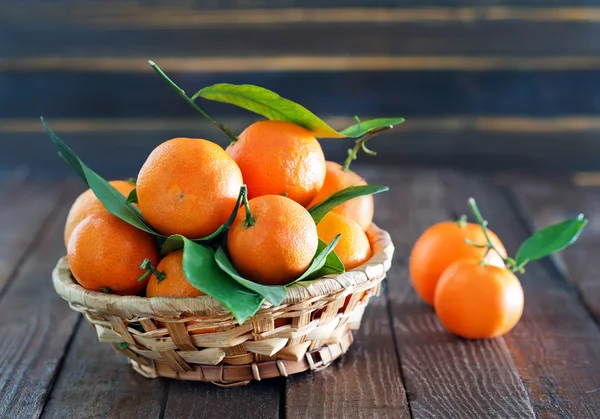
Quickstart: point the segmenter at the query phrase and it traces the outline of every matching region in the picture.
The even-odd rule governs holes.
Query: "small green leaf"
[[[160,236],[143,219],[139,210],[134,206],[126,202],[126,198],[103,178],[86,166],[70,148],[47,126],[43,118],[41,118],[41,122],[54,143],[58,147],[60,156],[72,167],[87,184],[109,212],[126,222],[139,229],[154,235]]]
[[[227,231],[235,219],[244,197],[247,193],[247,189],[246,185],[242,185],[234,208],[227,221],[223,224],[214,232],[210,235],[203,238],[193,239],[194,242],[200,244],[207,244],[213,241],[223,233]],[[161,246],[161,254],[165,254],[183,248],[183,236],[176,234],[168,237]]]
[[[326,275],[343,273],[345,270],[344,266],[335,251],[332,251],[327,254],[325,262],[323,266],[318,270],[309,276],[307,280],[320,278]],[[318,254],[327,248],[328,244],[319,238],[317,253]]]
[[[288,286],[292,284],[306,279],[311,279],[316,278],[320,270],[324,268],[327,262],[329,254],[332,253],[335,247],[341,238],[341,234],[338,234],[329,244],[324,247],[318,246],[317,252],[311,263],[305,272],[298,278],[286,286]]]
[[[262,285],[246,279],[241,276],[236,270],[223,247],[222,246],[217,249],[215,255],[215,259],[220,268],[236,281],[245,287],[254,291],[263,297],[274,305],[280,305],[287,295],[287,291],[284,286],[272,286]]]
[[[136,178],[129,178],[125,180],[127,181],[127,182],[134,186],[136,186],[137,181]]]
[[[233,315],[240,324],[256,313],[264,300],[259,294],[243,286],[232,278],[219,267],[215,259],[215,252],[211,248],[195,243],[187,238],[181,237],[184,243],[183,262],[183,270],[189,282],[196,288],[221,302]]]
[[[380,118],[376,119],[360,122],[345,129],[339,132],[347,137],[356,138],[373,131],[378,130],[384,130],[393,128],[393,126],[401,124],[406,121],[404,118]]]
[[[131,190],[131,191],[127,197],[126,199],[126,203],[138,204],[137,190],[135,188]]]
[[[205,99],[232,104],[270,119],[290,122],[301,126],[312,132],[316,137],[333,138],[343,138],[344,136],[331,127],[307,109],[296,103],[280,96],[276,93],[262,87],[251,85],[237,85],[223,83],[205,87],[192,96],[192,101],[200,97]]]
[[[355,186],[349,187],[332,195],[327,199],[309,210],[310,214],[317,225],[329,211],[349,200],[360,196],[379,193],[389,190],[388,186],[370,185],[364,185],[362,186]]]
[[[521,266],[530,261],[537,260],[563,249],[575,242],[588,222],[581,213],[578,217],[560,222],[537,231],[522,244],[518,251],[515,259],[517,266]]]
[[[120,350],[121,349],[125,349],[129,347],[129,343],[125,342],[121,342],[119,345]]]

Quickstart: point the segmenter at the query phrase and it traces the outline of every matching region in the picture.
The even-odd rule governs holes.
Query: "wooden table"
[[[64,254],[61,231],[70,203],[83,189],[81,182],[31,179],[17,171],[0,178],[0,418],[25,418],[41,416],[49,418],[110,417],[137,418],[231,418],[428,417],[461,418],[508,417],[591,418],[600,416],[600,283],[596,275],[600,268],[600,188],[575,186],[572,179],[511,175],[496,176],[433,170],[366,167],[361,171],[371,183],[388,184],[392,191],[377,196],[376,222],[391,233],[397,251],[382,297],[372,300],[352,348],[344,358],[322,372],[260,382],[241,388],[224,389],[201,383],[145,379],[133,372],[109,345],[97,343],[95,333],[53,290],[50,273],[57,259]],[[468,197],[475,196],[492,229],[499,234],[511,254],[534,227],[540,227],[583,211],[591,221],[577,244],[555,258],[531,264],[521,277],[526,297],[525,313],[516,328],[503,338],[483,341],[466,341],[446,333],[430,308],[418,299],[410,285],[407,269],[409,251],[416,238],[430,224],[464,214]]]

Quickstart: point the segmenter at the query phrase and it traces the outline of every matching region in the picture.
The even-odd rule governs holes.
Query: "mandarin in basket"
[[[504,267],[482,264],[478,259],[464,259],[451,264],[443,273],[436,288],[434,302],[435,311],[442,324],[451,332],[465,338],[472,339],[490,338],[500,336],[511,330],[518,322],[522,314],[524,306],[524,296],[522,287],[517,277],[510,271]]]
[[[90,188],[80,195],[74,202],[68,214],[64,231],[64,237],[65,247],[67,247],[71,234],[77,225],[88,216],[99,211],[106,211],[103,205]],[[114,180],[109,182],[112,186],[120,192],[123,196],[127,197],[128,195],[135,187],[132,183],[122,180]]]
[[[304,128],[289,122],[268,120],[256,122],[243,131],[236,142],[228,147],[226,151],[237,163],[241,170],[248,189],[249,199],[264,195],[283,195],[305,206],[311,202],[323,185],[325,178],[326,170],[325,159],[320,144],[310,132]]]
[[[166,255],[153,270],[147,285],[146,292],[146,297],[156,297],[160,296],[167,297],[198,297],[206,294],[192,285],[187,279],[183,270],[183,250],[177,250]]]
[[[208,236],[227,220],[234,208],[242,185],[242,175],[238,166],[219,145],[203,139],[175,138],[161,144],[151,152],[139,173],[136,186],[139,207],[145,220],[160,233],[165,235],[180,234],[192,239]]]
[[[430,227],[420,236],[413,248],[410,256],[409,269],[412,282],[415,290],[428,304],[433,305],[435,289],[440,277],[447,267],[456,261],[463,259],[471,259],[482,260],[485,256],[487,264],[504,267],[504,261],[493,249],[486,255],[487,249],[473,246],[467,243],[467,240],[477,245],[485,245],[487,241],[481,227],[477,224],[460,220],[455,222],[449,221],[441,222]],[[492,242],[501,253],[502,257],[506,257],[507,253],[501,241],[489,228],[488,233]]]
[[[146,297],[153,297],[192,298],[207,295],[200,290],[192,286],[188,280],[183,270],[183,249],[166,254],[156,267],[151,267],[151,275],[147,285],[146,292]],[[217,328],[202,328],[204,329],[193,330],[188,333],[192,334],[202,334],[216,332]],[[193,326],[201,322],[192,321],[188,323]],[[164,322],[157,322],[159,326],[166,327]],[[184,313],[182,317],[191,317],[190,314]]]
[[[87,289],[125,295],[135,295],[146,286],[147,280],[137,281],[145,273],[138,265],[147,258],[154,264],[158,262],[158,249],[157,242],[155,237],[134,227],[118,218],[107,211],[101,211],[87,217],[74,230],[69,241],[67,249],[68,259],[72,274],[80,285]]]
[[[250,200],[245,209],[240,209],[228,233],[227,240],[228,251],[235,267],[247,279],[266,285],[285,285],[302,275],[309,266],[317,250],[318,244],[317,228],[309,212],[297,202],[279,195],[265,195]]]
[[[349,187],[367,185],[366,181],[353,171],[343,169],[341,165],[335,162],[326,161],[326,176],[323,186],[309,205],[308,208],[313,207],[323,202],[333,194]],[[352,199],[334,208],[332,211],[343,215],[356,221],[364,231],[372,222],[374,211],[374,203],[372,195],[364,195]]]
[[[329,244],[338,234],[342,235],[334,250],[344,265],[346,270],[352,269],[364,263],[371,257],[372,253],[369,241],[366,234],[357,222],[345,216],[332,211],[330,212],[318,223],[317,228],[319,238]]]

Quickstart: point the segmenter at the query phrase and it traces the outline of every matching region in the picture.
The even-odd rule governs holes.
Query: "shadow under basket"
[[[373,252],[371,259],[359,267],[338,275],[330,275],[311,281],[302,281],[288,287],[288,295],[281,305],[275,306],[265,302],[255,315],[240,325],[220,303],[211,297],[181,298],[125,296],[111,295],[84,289],[73,279],[66,257],[61,258],[53,272],[53,283],[58,294],[67,301],[72,309],[81,313],[96,331],[99,341],[111,344],[115,350],[126,355],[135,371],[148,378],[167,377],[182,380],[206,381],[223,386],[245,385],[252,381],[326,368],[330,363],[344,354],[353,342],[352,330],[358,330],[365,309],[371,297],[379,294],[382,281],[391,264],[394,248],[388,233],[372,224],[367,231]]]

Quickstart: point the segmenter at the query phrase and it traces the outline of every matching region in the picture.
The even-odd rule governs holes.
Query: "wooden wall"
[[[537,0],[501,1],[447,0],[339,0],[331,1],[311,0],[145,1],[28,1],[6,0],[0,3],[0,171],[21,167],[46,176],[69,173],[41,129],[38,117],[43,114],[51,126],[93,167],[108,176],[134,174],[154,145],[174,136],[199,136],[225,144],[225,137],[199,117],[158,78],[146,63],[152,58],[188,92],[216,82],[260,84],[304,105],[339,128],[351,123],[350,117],[405,116],[406,124],[372,142],[381,155],[374,161],[383,164],[432,164],[488,169],[584,170],[600,168],[600,5],[598,1]],[[205,109],[238,132],[256,117],[227,106],[208,103]],[[342,140],[322,140],[329,158],[341,160],[349,144]]]

